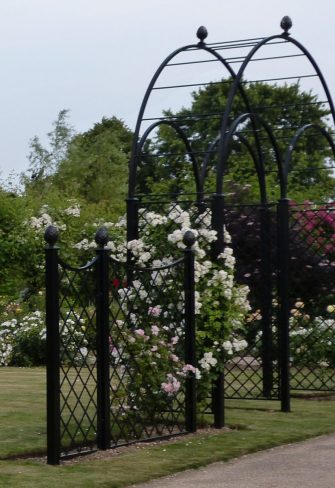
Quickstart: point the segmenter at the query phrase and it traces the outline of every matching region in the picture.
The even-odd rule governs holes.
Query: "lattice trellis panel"
[[[251,309],[245,328],[245,338],[248,344],[245,349],[233,353],[230,361],[226,363],[225,380],[225,392],[227,398],[250,399],[279,399],[278,341],[277,318],[275,313],[276,295],[276,270],[275,263],[276,221],[275,206],[266,206],[237,205],[225,207],[225,220],[227,229],[231,236],[231,242],[236,260],[236,283],[247,285],[250,289],[249,298]]]
[[[177,264],[161,268],[147,269],[135,268],[131,270],[132,286],[128,286],[129,274],[126,267],[111,259],[110,324],[110,353],[111,359],[110,376],[111,398],[111,429],[112,445],[118,445],[133,441],[173,435],[185,431],[185,403],[184,378],[179,374],[184,356],[184,321],[183,259]]]
[[[96,364],[96,350],[95,345],[96,339],[95,306],[94,265],[75,270],[65,266],[60,266],[60,416],[60,422],[61,430],[60,435],[61,449],[64,454],[74,452],[78,453],[94,447],[96,443],[97,421],[97,387]]]
[[[335,355],[334,351],[335,337],[335,309],[334,305],[335,277],[335,209],[334,204],[318,205],[305,203],[301,205],[291,205],[290,212],[290,306],[291,386],[292,390],[325,391],[335,391]]]

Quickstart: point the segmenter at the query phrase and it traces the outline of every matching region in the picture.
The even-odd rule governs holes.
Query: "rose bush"
[[[134,318],[133,326],[142,331],[146,338],[152,337],[152,319],[150,311],[156,311],[155,326],[169,335],[166,343],[170,356],[174,358],[169,365],[152,357],[152,341],[140,338],[141,352],[136,354],[136,358],[143,357],[148,364],[143,365],[142,371],[147,371],[149,365],[152,377],[157,373],[156,389],[159,382],[160,390],[166,393],[180,386],[179,378],[185,376],[185,369],[191,371],[191,367],[183,363],[184,320],[182,313],[185,298],[176,285],[177,279],[173,275],[173,269],[160,270],[161,267],[171,264],[178,251],[184,249],[183,237],[186,231],[191,230],[197,238],[193,247],[195,254],[195,275],[196,289],[195,298],[197,363],[193,372],[198,377],[198,396],[201,401],[209,396],[213,381],[219,372],[223,370],[225,361],[241,353],[247,346],[245,338],[246,318],[250,308],[247,297],[248,287],[238,285],[234,279],[235,260],[232,249],[229,245],[232,239],[225,230],[225,249],[215,262],[210,259],[211,244],[216,240],[216,232],[210,229],[211,221],[211,211],[201,214],[194,209],[187,212],[176,204],[163,215],[140,209],[140,226],[143,230],[142,238],[128,242],[127,247],[133,257],[133,263],[140,268],[155,267],[150,280],[141,281],[140,278],[133,281],[132,287],[121,288],[118,292],[122,300],[125,315]],[[108,245],[114,258],[124,262],[126,258],[125,248],[111,241]],[[121,231],[125,229],[123,220],[116,226]],[[172,337],[179,338],[177,342],[171,343]],[[161,379],[169,374],[170,381]],[[125,348],[123,340],[121,350]],[[162,351],[157,352],[163,358]],[[129,354],[126,359],[129,364]]]
[[[46,364],[46,340],[45,313],[38,310],[33,312],[25,313],[17,303],[11,303],[7,308],[7,318],[0,323],[0,366],[18,366],[22,367],[39,366]],[[85,322],[76,312],[71,311],[67,313],[63,313],[64,319],[61,323],[60,346],[60,352],[63,363],[74,365],[80,364],[87,358],[88,350],[86,347],[88,343],[83,330]]]

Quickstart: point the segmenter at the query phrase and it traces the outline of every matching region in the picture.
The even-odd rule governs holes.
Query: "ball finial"
[[[284,34],[289,35],[289,28],[290,30],[293,24],[291,18],[288,16],[284,16],[281,21],[280,26],[284,31]]]
[[[108,231],[106,227],[100,227],[97,231],[95,235],[95,241],[98,246],[102,248],[104,248],[108,242],[109,240]]]
[[[200,43],[204,43],[204,41],[207,37],[208,36],[208,32],[206,28],[207,27],[201,26],[198,29],[196,34],[198,38],[200,41]]]
[[[196,237],[194,233],[190,230],[187,230],[184,235],[183,237],[183,241],[184,245],[188,248],[191,248],[196,241]]]
[[[58,240],[59,236],[59,232],[57,228],[55,226],[51,225],[49,225],[46,229],[44,234],[44,238],[47,243],[50,247],[54,247],[54,246]]]

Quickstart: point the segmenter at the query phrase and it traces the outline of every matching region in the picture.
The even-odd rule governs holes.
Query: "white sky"
[[[333,97],[335,85],[335,32],[334,28],[335,0],[237,0],[233,1],[211,0],[0,0],[0,61],[1,65],[0,92],[0,172],[4,178],[12,171],[19,172],[26,169],[29,141],[35,134],[43,139],[61,109],[70,109],[70,121],[77,131],[89,129],[104,116],[116,115],[124,120],[132,130],[145,89],[158,65],[173,50],[183,45],[196,42],[195,32],[200,25],[205,25],[209,32],[208,42],[212,42],[264,36],[282,33],[278,23],[285,14],[293,19],[292,36],[310,50],[324,74]]]

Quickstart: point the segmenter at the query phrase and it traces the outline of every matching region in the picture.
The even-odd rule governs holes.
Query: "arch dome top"
[[[314,76],[320,81],[332,118],[335,125],[335,114],[334,105],[326,82],[318,65],[308,50],[298,41],[291,36],[292,20],[286,15],[281,21],[280,26],[283,32],[272,36],[215,43],[207,43],[208,31],[203,25],[197,31],[198,42],[178,48],[165,58],[154,74],[146,90],[139,112],[136,123],[130,164],[129,187],[129,197],[133,197],[136,193],[137,168],[141,159],[141,152],[144,146],[145,138],[160,126],[159,122],[169,120],[174,122],[170,126],[175,128],[179,124],[178,132],[184,131],[185,120],[180,120],[172,115],[166,115],[163,111],[163,116],[148,117],[147,110],[149,101],[155,92],[164,91],[164,95],[177,89],[192,89],[219,83],[229,83],[222,79],[228,75],[230,86],[224,110],[214,116],[221,118],[220,139],[218,145],[218,156],[216,168],[216,193],[220,194],[223,190],[223,177],[226,169],[227,149],[225,140],[229,131],[229,127],[238,114],[233,114],[234,103],[237,93],[242,98],[245,108],[244,113],[256,113],[250,102],[244,86],[248,83],[285,81],[293,78],[297,80]],[[313,70],[313,75],[289,76],[279,78],[273,77],[258,80],[246,81],[244,76],[248,67],[257,61],[277,61],[300,56],[304,56]],[[221,80],[197,83],[171,83],[167,85],[159,85],[163,72],[172,67],[207,67],[216,62],[221,66]],[[263,56],[256,56],[261,50],[276,45],[281,49],[283,44],[293,46],[297,50],[298,54]],[[193,175],[202,174],[200,157],[191,151],[192,141],[186,142],[185,151],[188,155],[192,154],[193,169],[198,166]],[[258,154],[260,159],[260,143],[255,124],[253,134]],[[207,59],[201,59],[193,56],[200,53],[205,54]],[[187,54],[187,60],[183,57],[180,62],[177,58],[181,55]],[[197,114],[200,116],[207,116],[207,114]],[[199,181],[196,186],[199,191]],[[186,135],[181,138],[188,139]],[[234,65],[239,65],[237,70]]]

